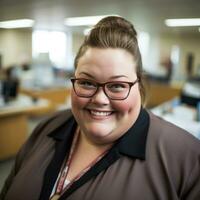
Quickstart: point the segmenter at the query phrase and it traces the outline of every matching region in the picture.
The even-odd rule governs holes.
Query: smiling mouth
[[[89,111],[91,115],[98,117],[104,117],[109,116],[113,114],[113,111],[103,111],[91,110],[87,110]]]

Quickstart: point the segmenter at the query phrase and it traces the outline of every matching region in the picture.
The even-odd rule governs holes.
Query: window
[[[33,32],[32,41],[32,49],[33,59],[35,60],[39,59],[39,55],[44,53],[48,55],[45,59],[50,62],[51,62],[54,67],[59,68],[70,69],[73,67],[72,64],[72,55],[71,35],[70,33],[55,31],[47,31],[37,30]]]

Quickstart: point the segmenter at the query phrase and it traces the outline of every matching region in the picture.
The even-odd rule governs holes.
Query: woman
[[[180,199],[195,200],[200,200],[200,144],[198,140],[183,130],[155,116],[143,108],[145,94],[143,84],[141,58],[138,46],[136,32],[131,23],[120,17],[108,17],[101,20],[91,31],[83,43],[75,59],[75,75],[72,79],[73,89],[71,93],[72,111],[61,111],[39,125],[17,155],[16,161],[11,173],[6,182],[0,199],[11,200],[44,200],[48,199],[73,200],[122,200],[138,199],[147,200],[176,200]]]

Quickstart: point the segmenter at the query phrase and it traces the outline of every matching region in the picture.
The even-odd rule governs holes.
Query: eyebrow
[[[114,75],[116,76],[111,76],[110,79],[114,79],[121,78],[123,77],[128,78],[127,76],[123,75]],[[92,75],[86,72],[80,72],[80,76],[82,74],[94,79],[96,78]]]

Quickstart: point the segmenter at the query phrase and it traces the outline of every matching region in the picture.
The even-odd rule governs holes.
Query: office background
[[[23,19],[30,19],[34,20],[34,26],[26,28],[12,28],[10,29],[0,28],[0,78],[1,82],[0,86],[1,92],[0,103],[0,188],[13,162],[13,158],[20,147],[30,134],[37,123],[56,110],[63,109],[70,107],[69,95],[70,91],[70,85],[68,79],[73,73],[73,59],[83,40],[87,30],[91,26],[68,26],[64,24],[65,19],[71,17],[93,16],[100,15],[119,15],[124,17],[131,21],[135,26],[138,32],[138,36],[143,59],[144,68],[151,86],[149,90],[148,101],[146,105],[150,109],[157,114],[169,120],[186,129],[200,139],[200,113],[199,109],[200,91],[200,25],[184,27],[170,27],[165,24],[165,19],[178,18],[200,18],[200,4],[199,0],[130,0],[123,1],[115,0],[103,0],[99,1],[95,0],[75,0],[59,0],[55,1],[51,0],[21,0],[17,1],[7,0],[0,0],[0,22],[8,20]],[[10,82],[18,80],[17,94],[5,97],[3,86],[8,78]],[[189,122],[185,128],[185,121]]]

